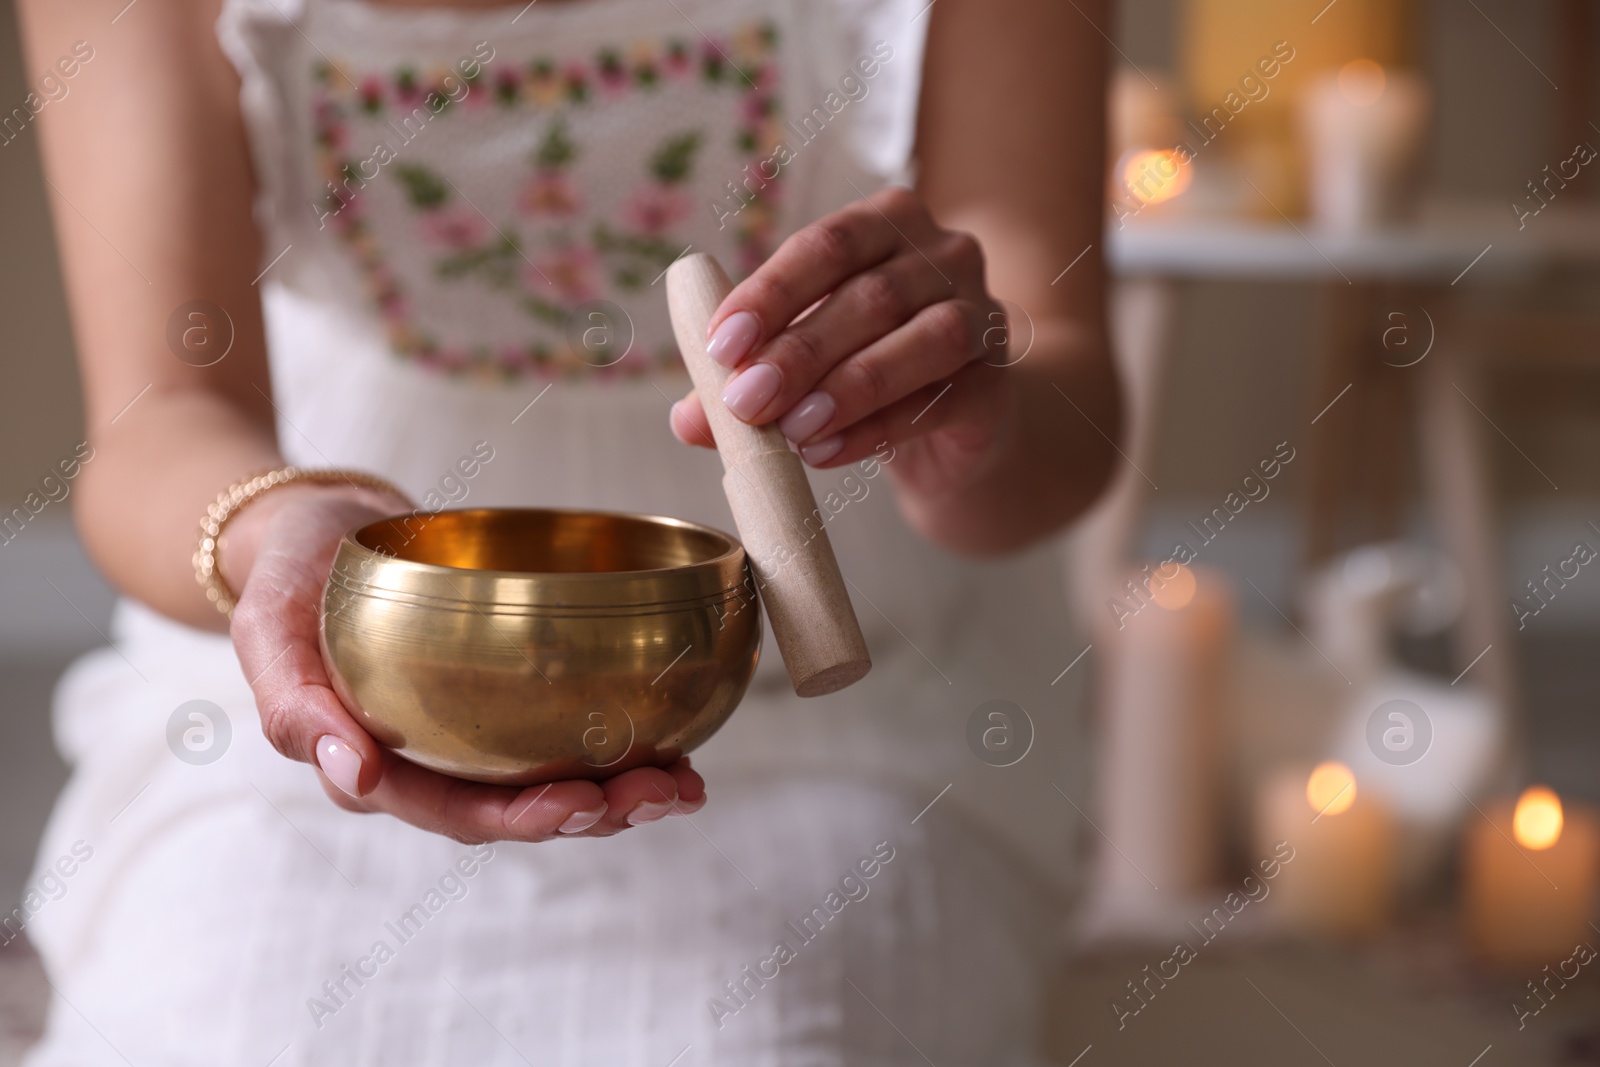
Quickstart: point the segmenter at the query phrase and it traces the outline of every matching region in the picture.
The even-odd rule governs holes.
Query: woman
[[[79,473],[77,513],[85,545],[121,592],[114,645],[74,666],[57,695],[58,737],[76,769],[41,848],[41,865],[79,848],[68,893],[30,920],[56,990],[46,1038],[28,1062],[736,1064],[1022,1064],[1033,1056],[1046,954],[1076,817],[1051,784],[1073,771],[1071,684],[1050,685],[1074,649],[1049,536],[1086,507],[1106,480],[1119,416],[1102,323],[1099,233],[1104,11],[1028,0],[548,0],[535,4],[256,0],[184,4],[27,0],[21,12],[34,73],[76,82],[39,120],[77,332],[93,455]],[[658,273],[687,248],[714,253],[742,280],[712,320],[712,350],[737,371],[725,400],[746,422],[777,424],[809,464],[838,551],[877,663],[868,680],[829,699],[797,702],[769,652],[739,713],[690,763],[521,790],[464,783],[415,767],[375,745],[331,692],[316,643],[321,589],[343,530],[421,504],[592,506],[729,522],[704,417],[675,360]],[[221,543],[197,551],[196,525],[214,505]],[[288,464],[337,474],[251,482]]]

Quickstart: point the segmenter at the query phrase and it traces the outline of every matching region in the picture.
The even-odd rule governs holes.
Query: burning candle
[[[1097,899],[1106,909],[1127,915],[1163,911],[1185,893],[1209,888],[1219,872],[1221,756],[1218,743],[1236,625],[1233,593],[1224,574],[1169,561],[1127,576],[1121,587],[1108,590],[1108,607],[1094,645],[1103,657],[1100,700],[1103,721],[1099,810],[1109,846],[1097,865]]]
[[[1289,843],[1294,855],[1284,863],[1269,904],[1278,923],[1291,930],[1316,935],[1348,936],[1367,933],[1381,926],[1391,911],[1395,868],[1393,822],[1381,801],[1360,791],[1353,773],[1344,764],[1328,761],[1307,772],[1305,766],[1284,767],[1267,778],[1257,795],[1256,852],[1270,856],[1281,841]]]
[[[1408,209],[1430,108],[1430,93],[1419,75],[1386,69],[1370,59],[1356,59],[1310,86],[1303,101],[1302,124],[1307,151],[1309,196],[1314,222],[1325,228],[1349,232],[1399,220]]]
[[[1160,149],[1143,149],[1129,152],[1117,164],[1125,194],[1138,205],[1147,206],[1163,203],[1179,195],[1187,189],[1192,179],[1192,167],[1177,151]]]
[[[1466,830],[1463,859],[1466,928],[1473,947],[1487,961],[1512,966],[1535,966],[1567,957],[1579,942],[1594,940],[1595,892],[1600,870],[1600,822],[1590,810],[1563,805],[1556,793],[1541,785],[1528,788],[1513,806],[1505,802],[1484,807],[1483,817],[1473,816]]]

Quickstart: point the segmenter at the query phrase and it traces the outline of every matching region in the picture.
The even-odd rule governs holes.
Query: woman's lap
[[[886,788],[846,780],[713,783],[713,802],[698,814],[633,830],[617,838],[474,848],[422,833],[386,818],[349,815],[310,795],[276,803],[259,790],[157,825],[98,903],[86,952],[57,973],[49,1033],[29,1067],[124,1061],[175,1064],[491,1064],[790,1067],[922,1064],[925,1056],[946,1067],[1024,1062],[1035,1037],[1049,938],[1049,913],[1031,882],[959,819]]]

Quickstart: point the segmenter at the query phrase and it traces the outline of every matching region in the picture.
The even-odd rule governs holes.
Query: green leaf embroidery
[[[452,279],[464,277],[478,270],[488,259],[493,254],[485,248],[467,251],[438,260],[436,264],[436,272],[441,278]]]
[[[449,196],[449,190],[444,180],[427,168],[412,164],[401,164],[396,167],[397,176],[404,185],[410,202],[419,209],[432,210],[445,203]]]
[[[477,248],[467,249],[450,256],[435,260],[435,272],[441,278],[453,281],[479,273],[487,283],[497,288],[515,287],[519,278],[519,268],[524,261],[519,238],[513,233],[501,233],[488,244]]]
[[[681,249],[663,237],[614,232],[605,222],[597,222],[591,230],[591,242],[601,254],[618,254],[640,256],[665,266],[674,261],[681,253]]]
[[[564,326],[567,322],[569,317],[568,312],[564,309],[532,295],[525,295],[521,302],[524,309],[536,318],[552,326]]]
[[[650,169],[653,175],[664,184],[675,184],[683,181],[691,172],[694,155],[702,140],[698,130],[668,139],[659,147],[651,158]]]
[[[540,167],[546,169],[558,169],[570,164],[577,154],[576,146],[568,136],[565,118],[557,118],[545,136],[535,153],[534,162]]]

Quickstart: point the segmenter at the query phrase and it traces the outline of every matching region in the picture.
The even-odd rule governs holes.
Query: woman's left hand
[[[987,292],[983,253],[975,237],[939,227],[914,191],[892,186],[807,226],[787,239],[768,261],[732,290],[709,322],[710,356],[734,369],[722,400],[739,419],[755,426],[775,422],[809,465],[824,468],[847,465],[890,446],[900,483],[931,494],[959,490],[986,474],[1002,454],[1016,401],[1014,376],[1006,374],[1008,333],[1005,309]],[[694,391],[672,408],[671,429],[684,443],[712,446],[711,433]]]

